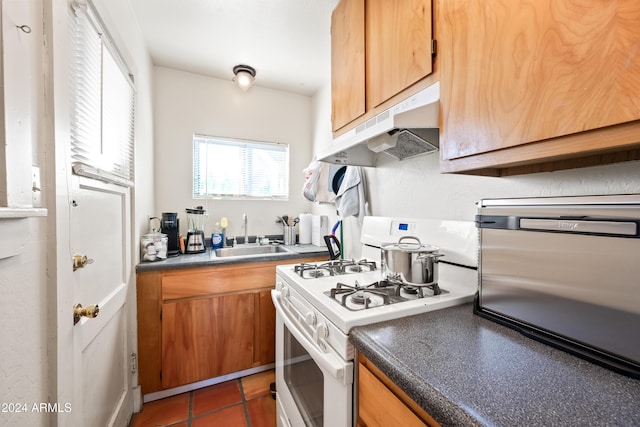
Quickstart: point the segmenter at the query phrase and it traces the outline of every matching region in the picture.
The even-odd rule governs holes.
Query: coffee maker
[[[206,212],[201,205],[194,208],[186,208],[188,227],[186,251],[187,254],[201,253],[206,251],[206,247],[204,233],[204,227],[206,220]]]
[[[179,220],[176,213],[166,212],[162,212],[161,229],[161,233],[166,234],[168,238],[167,256],[170,257],[177,256],[180,254],[179,235]]]

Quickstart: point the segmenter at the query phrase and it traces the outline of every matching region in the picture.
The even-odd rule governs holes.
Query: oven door
[[[312,331],[304,322],[304,318],[293,305],[283,302],[281,291],[273,290],[272,297],[276,310],[276,375],[277,407],[277,426],[282,427],[315,426],[351,426],[353,422],[353,362],[344,360],[327,345],[321,348],[314,336],[318,332]]]

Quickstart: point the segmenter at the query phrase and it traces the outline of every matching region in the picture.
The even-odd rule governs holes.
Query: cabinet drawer
[[[275,282],[275,263],[269,262],[265,263],[237,264],[230,266],[191,269],[167,273],[162,277],[162,297],[163,301],[175,299],[196,297],[208,295],[243,291],[253,289],[269,287],[273,287]]]
[[[275,287],[276,266],[289,263],[309,262],[327,260],[323,257],[313,257],[290,260],[280,260],[250,263],[243,263],[228,265],[223,265],[166,271],[162,276],[162,301],[186,298],[192,298],[210,295],[236,292]]]

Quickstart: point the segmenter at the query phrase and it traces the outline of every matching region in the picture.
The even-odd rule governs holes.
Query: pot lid
[[[418,237],[412,236],[404,236],[399,239],[397,243],[384,244],[380,247],[384,250],[398,251],[405,252],[413,253],[424,252],[434,253],[439,251],[439,247],[427,244],[422,244]]]

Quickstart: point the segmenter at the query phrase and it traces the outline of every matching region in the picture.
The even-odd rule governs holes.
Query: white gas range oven
[[[279,427],[316,426],[354,426],[354,364],[355,350],[348,338],[350,329],[354,327],[445,308],[471,301],[477,290],[478,276],[477,269],[478,233],[473,222],[379,217],[365,217],[361,238],[363,259],[357,260],[342,260],[305,264],[280,265],[276,270],[276,289],[272,291],[272,298],[277,311],[276,328],[276,368],[277,422]],[[388,282],[383,275],[381,245],[395,243],[403,236],[416,236],[420,241],[440,248],[438,285],[417,289]]]

